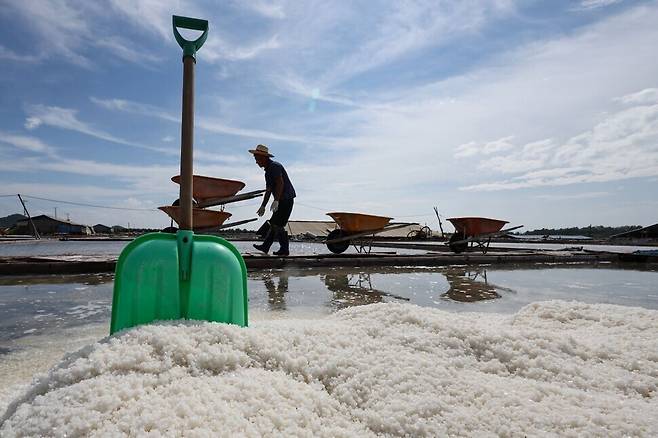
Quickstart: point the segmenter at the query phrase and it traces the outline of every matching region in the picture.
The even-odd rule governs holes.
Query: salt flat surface
[[[0,422],[1,437],[30,435],[81,436],[143,435],[194,436],[405,436],[546,436],[658,436],[658,311],[620,306],[559,301],[528,304],[515,314],[453,313],[407,304],[387,303],[348,308],[321,319],[262,320],[245,329],[223,324],[180,322],[146,326],[104,339],[70,355],[12,402]]]

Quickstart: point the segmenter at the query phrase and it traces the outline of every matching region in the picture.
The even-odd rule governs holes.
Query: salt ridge
[[[319,320],[262,320],[245,329],[214,323],[173,322],[143,326],[100,341],[66,357],[46,375],[39,376],[25,395],[14,400],[0,421],[0,434],[4,437],[31,435],[80,436],[136,435],[199,436],[406,436],[535,436],[539,435],[658,436],[658,311],[609,305],[551,301],[528,305],[516,314],[451,313],[408,304],[388,303],[349,308]]]

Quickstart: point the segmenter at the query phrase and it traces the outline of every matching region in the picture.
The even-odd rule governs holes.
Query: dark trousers
[[[263,246],[266,252],[268,251],[276,238],[280,246],[280,250],[279,251],[287,253],[289,252],[289,237],[285,227],[293,209],[294,199],[288,199],[286,200],[280,200],[278,208],[273,214],[269,221],[270,225],[270,228],[264,239]]]

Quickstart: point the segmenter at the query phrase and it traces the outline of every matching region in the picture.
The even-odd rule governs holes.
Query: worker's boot
[[[278,232],[278,227],[272,223],[268,231],[262,244],[254,244],[253,247],[258,250],[266,254],[268,253],[271,246]]]
[[[278,234],[278,239],[280,246],[279,250],[272,253],[277,256],[289,256],[289,237],[287,232],[283,228]]]

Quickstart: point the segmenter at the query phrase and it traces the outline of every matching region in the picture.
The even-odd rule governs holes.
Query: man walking
[[[285,227],[292,211],[296,193],[284,167],[279,163],[271,159],[274,155],[270,154],[267,146],[260,144],[254,149],[250,149],[258,166],[264,169],[265,173],[266,191],[261,205],[257,212],[259,216],[263,216],[271,194],[274,199],[271,206],[272,216],[269,221],[270,228],[262,245],[254,244],[255,248],[267,254],[274,240],[278,240],[280,249],[272,254],[279,256],[289,256],[289,238]]]

